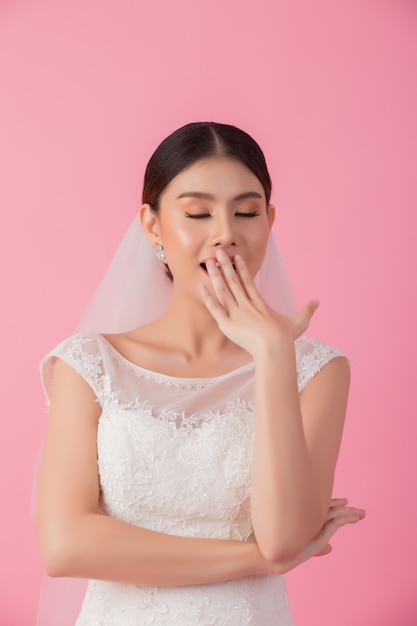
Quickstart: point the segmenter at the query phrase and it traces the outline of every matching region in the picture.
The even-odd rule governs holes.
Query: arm
[[[271,563],[262,555],[256,543],[178,537],[146,530],[107,516],[97,514],[99,491],[96,442],[97,426],[100,410],[91,387],[70,367],[58,359],[55,366],[51,409],[39,481],[38,504],[38,533],[42,560],[47,573],[52,576],[85,577],[145,585],[175,586],[210,583],[252,575],[283,574],[313,556],[329,553],[328,542],[337,529],[345,524],[358,522],[364,516],[362,511],[346,506],[346,500],[333,501],[322,529],[315,539],[295,558],[287,562]]]
[[[298,397],[294,347],[284,342],[271,354],[266,350],[257,356],[255,389],[256,397],[256,414],[255,443],[252,482],[252,517],[257,540],[265,556],[273,561],[291,560],[302,551],[323,526],[328,512],[332,489],[334,472],[342,434],[350,376],[348,362],[343,358],[332,359],[308,384]]]
[[[255,394],[256,416],[251,505],[252,519],[256,537],[261,551],[267,559],[276,562],[288,562],[298,556],[324,525],[329,507],[334,472],[343,426],[349,383],[349,366],[344,358],[335,359],[310,381],[300,398],[298,394],[294,340],[305,331],[318,303],[310,302],[293,318],[286,318],[273,311],[260,297],[245,263],[239,255],[234,256],[235,272],[228,256],[219,250],[217,257],[221,270],[213,263],[206,263],[212,285],[212,292],[202,283],[201,290],[205,304],[226,336],[253,356],[256,368]]]
[[[99,494],[96,439],[100,408],[90,387],[77,372],[61,360],[56,360],[50,414],[39,480],[38,499],[38,534],[42,560],[47,573],[52,576],[85,577],[145,585],[174,586],[216,582],[268,571],[267,565],[255,544],[230,541],[179,537],[150,531],[97,513]]]

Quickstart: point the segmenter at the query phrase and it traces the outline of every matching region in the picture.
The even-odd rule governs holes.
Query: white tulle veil
[[[162,316],[168,309],[172,295],[173,287],[164,272],[164,265],[156,258],[154,250],[145,237],[137,217],[135,217],[122,240],[104,277],[77,326],[77,330],[90,328],[105,333],[117,333],[141,326]],[[255,279],[258,290],[263,297],[272,307],[285,315],[289,315],[295,312],[294,300],[287,271],[274,236],[271,233],[263,264]]]
[[[164,264],[156,258],[155,251],[147,240],[136,216],[124,236],[100,284],[77,325],[75,330],[92,329],[104,333],[118,333],[143,325],[163,315],[169,307],[174,285],[166,278]],[[42,586],[36,626],[74,626],[86,588],[86,580],[64,579],[50,579],[44,575]],[[255,279],[258,290],[265,300],[276,310],[285,315],[289,315],[295,312],[294,300],[287,271],[273,234],[271,232],[263,264]]]

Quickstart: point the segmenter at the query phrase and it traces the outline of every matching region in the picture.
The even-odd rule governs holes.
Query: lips
[[[207,267],[205,262],[201,262],[200,265],[200,266],[207,274]],[[217,263],[216,264],[219,268],[219,264]]]
[[[200,267],[207,273],[207,270],[206,261],[210,259],[205,259],[204,261],[200,263]],[[215,258],[211,257],[216,263],[216,267],[220,267],[220,265],[218,261]],[[236,268],[233,262],[234,258],[235,257],[230,257],[230,259],[232,263],[234,269],[236,270]]]

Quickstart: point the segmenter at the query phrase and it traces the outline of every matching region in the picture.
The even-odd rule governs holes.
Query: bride
[[[364,511],[348,506],[346,499],[331,499],[335,466],[341,440],[349,386],[349,361],[334,347],[303,336],[319,303],[311,300],[296,313],[284,269],[271,234],[276,210],[271,203],[271,181],[261,149],[251,137],[236,127],[215,123],[191,123],[179,129],[163,141],[151,158],[146,169],[141,209],[94,300],[82,330],[58,345],[42,361],[42,379],[50,405],[48,426],[39,479],[37,515],[41,557],[48,576],[90,579],[76,626],[219,625],[290,626],[292,622],[283,574],[311,557],[330,552],[329,540],[339,527],[362,520]]]

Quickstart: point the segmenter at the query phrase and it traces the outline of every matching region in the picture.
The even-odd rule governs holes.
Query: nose
[[[212,235],[212,245],[225,247],[232,246],[236,246],[236,234],[235,229],[233,225],[233,219],[231,215],[219,215],[212,219],[213,228]]]

